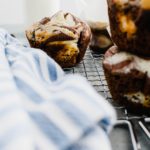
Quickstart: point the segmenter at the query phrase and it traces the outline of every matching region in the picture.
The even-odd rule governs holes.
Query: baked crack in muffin
[[[51,17],[47,17],[38,22],[34,24],[26,30],[26,35],[31,47],[38,48],[42,49],[58,63],[64,68],[71,67],[75,66],[78,63],[83,59],[85,53],[91,38],[91,31],[88,25],[87,24],[71,14],[61,11],[60,11]]]
[[[136,55],[150,57],[150,1],[148,0],[107,0],[108,4],[108,11],[110,23],[111,32],[113,41],[117,45],[119,49],[136,54]]]
[[[116,46],[112,46],[105,54],[105,57],[103,62],[103,66],[107,82],[112,96],[113,100],[117,101],[121,104],[125,104],[129,110],[130,110],[137,113],[146,113],[150,114],[150,59],[146,59],[132,54],[127,52],[118,51],[118,49]]]

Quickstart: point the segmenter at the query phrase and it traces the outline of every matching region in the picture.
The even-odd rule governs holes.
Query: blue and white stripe
[[[111,129],[115,121],[116,117],[114,110],[88,83],[85,79],[78,75],[65,75],[61,68],[50,58],[46,55],[43,51],[23,46],[18,40],[12,37],[4,30],[0,28],[0,150],[111,150],[107,134]]]

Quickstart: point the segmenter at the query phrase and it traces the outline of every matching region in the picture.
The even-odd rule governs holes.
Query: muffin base
[[[143,89],[144,89],[145,76],[146,75],[142,74],[135,78],[133,77],[136,72],[132,74],[124,75],[111,74],[103,65],[104,69],[104,71],[107,83],[108,83],[108,87],[112,96],[112,99],[121,105],[124,105],[129,111],[130,112],[138,114],[146,114],[150,115],[150,106],[148,107],[146,107],[142,104],[141,103],[133,102],[127,99],[124,95],[127,93],[135,93],[141,91]]]
[[[105,54],[103,62],[103,67],[107,83],[111,94],[113,99],[122,105],[124,105],[132,112],[138,113],[139,114],[143,113],[150,114],[150,79],[148,70],[146,70],[150,68],[145,68],[145,64],[149,66],[150,62],[150,59],[141,58],[131,54],[123,52],[118,52],[118,48],[116,46],[112,46]],[[140,64],[142,63],[143,65]]]

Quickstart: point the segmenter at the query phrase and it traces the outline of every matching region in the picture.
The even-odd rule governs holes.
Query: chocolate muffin
[[[108,9],[112,38],[115,44],[123,51],[125,51],[133,53],[137,55],[150,57],[150,1],[148,0],[107,0],[108,4]]]
[[[60,11],[51,17],[47,17],[36,23],[26,30],[26,35],[31,47],[38,48],[42,49],[58,63],[64,68],[68,67],[72,67],[74,66],[81,61],[84,55],[90,41],[91,35],[91,31],[88,25],[76,17],[69,13],[63,12],[64,11]]]
[[[105,54],[105,57],[103,62],[103,66],[107,82],[113,99],[121,104],[126,105],[128,109],[137,113],[146,113],[150,114],[150,63],[150,59],[141,58],[132,54],[125,52],[118,52],[118,48],[116,46],[112,46]]]
[[[104,54],[108,48],[112,46],[113,44],[109,34],[107,30],[107,23],[99,22],[93,22],[89,21],[88,23],[91,29],[92,33],[92,38],[90,44],[90,49],[97,53]]]

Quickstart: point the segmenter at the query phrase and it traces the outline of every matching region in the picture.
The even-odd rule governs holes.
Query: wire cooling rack
[[[75,67],[73,68],[65,68],[64,71],[68,74],[73,74],[77,73],[87,78],[87,79],[91,85],[95,88],[98,93],[105,97],[105,99],[111,103],[115,109],[117,113],[118,117],[117,123],[116,124],[110,135],[110,138],[113,150],[150,150],[150,116],[140,116],[130,113],[125,107],[120,105],[113,101],[106,82],[103,69],[102,66],[103,55],[99,54],[95,54],[91,52],[93,51],[88,50],[87,51],[84,58],[82,62]],[[16,37],[22,41],[23,43],[28,44],[26,39],[24,35],[21,31],[23,31],[23,28],[18,31],[16,31],[17,27],[8,27],[7,29],[12,33],[14,33]]]
[[[128,111],[125,107],[118,104],[114,101],[113,101],[110,93],[108,88],[104,73],[102,66],[103,56],[102,54],[96,54],[89,50],[87,50],[87,51],[84,58],[82,62],[75,67],[73,68],[65,68],[64,71],[68,74],[73,74],[77,73],[82,75],[82,76],[86,77],[90,84],[95,88],[97,92],[103,96],[104,96],[107,101],[112,104],[116,111],[118,116],[118,120],[116,124],[114,129],[111,134],[110,137],[112,144],[113,150],[142,150],[149,150],[150,148],[150,116],[138,115],[133,114],[129,112]]]

